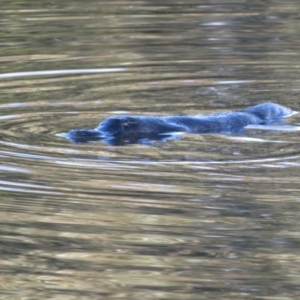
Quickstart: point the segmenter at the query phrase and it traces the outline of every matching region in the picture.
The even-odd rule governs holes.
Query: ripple
[[[293,296],[298,292],[297,269],[298,205],[300,152],[298,131],[289,131],[252,129],[237,135],[181,135],[179,140],[156,141],[151,146],[138,144],[114,147],[98,142],[83,145],[71,143],[55,134],[78,128],[94,128],[102,119],[117,113],[152,115],[190,114],[207,113],[228,109],[238,109],[255,104],[262,99],[296,107],[298,103],[298,37],[295,14],[297,2],[279,5],[269,1],[241,1],[221,2],[200,6],[182,1],[172,3],[113,1],[104,6],[101,1],[74,1],[70,4],[57,1],[38,2],[22,1],[2,1],[1,67],[2,71],[0,114],[0,190],[2,293],[9,297],[13,294],[33,299],[63,298],[174,299],[197,299],[201,298],[230,299],[235,295],[248,298]],[[269,20],[270,13],[277,17],[276,22]]]
[[[48,194],[52,194],[59,195],[63,193],[57,192],[50,186],[45,186],[34,184],[27,184],[25,183],[8,181],[0,180],[0,190],[3,191],[25,192],[29,193]]]
[[[62,70],[52,70],[38,71],[18,72],[0,74],[0,79],[11,78],[21,77],[42,76],[56,76],[54,75],[60,76],[73,75],[88,74],[109,73],[122,72],[126,70],[126,68],[105,68],[101,69],[82,69]]]
[[[0,144],[8,148],[0,150],[2,155],[52,161],[61,164],[79,166],[86,164],[90,166],[96,166],[97,162],[106,163],[115,163],[108,168],[117,168],[117,164],[123,169],[127,163],[131,166],[162,165],[181,165],[188,164],[194,168],[202,166],[238,164],[242,165],[254,163],[254,164],[295,160],[299,159],[297,143],[285,136],[284,141],[279,133],[288,130],[291,134],[300,128],[293,126],[267,126],[272,134],[255,136],[253,132],[247,132],[243,135],[204,135],[182,134],[175,140],[153,142],[151,145],[132,145],[117,147],[109,146],[99,141],[85,145],[75,145],[57,135],[62,132],[81,127],[91,128],[98,124],[100,119],[104,119],[105,115],[99,117],[98,113],[89,110],[82,113],[78,111],[56,112],[44,112],[40,111],[15,114],[2,116],[2,121],[0,125],[0,133],[2,138]],[[251,155],[242,154],[249,151],[249,145],[260,144],[264,147],[268,147],[267,157],[264,153],[267,148],[251,148]],[[260,130],[261,126],[252,129]],[[281,151],[284,144],[284,155]],[[280,130],[270,130],[276,128]],[[67,156],[64,158],[60,155]]]
[[[246,129],[255,129],[267,131],[298,131],[300,130],[300,126],[284,125],[281,126],[277,125],[250,125],[246,127],[248,128]]]
[[[87,167],[92,169],[100,167],[104,170],[130,170],[136,172],[140,172],[152,166],[187,166],[192,169],[203,170],[225,165],[233,168],[237,165],[247,168],[251,165],[257,166],[264,163],[278,163],[286,161],[297,163],[299,159],[298,140],[293,134],[298,131],[300,127],[291,125],[283,126],[256,126],[238,135],[205,134],[201,135],[186,134],[176,135],[176,139],[171,139],[164,141],[155,141],[146,145],[130,145],[114,147],[99,141],[84,145],[75,145],[58,135],[64,132],[78,128],[95,128],[99,122],[109,116],[126,112],[147,115],[152,115],[159,112],[149,109],[145,111],[146,106],[140,108],[140,102],[133,102],[128,98],[122,106],[118,100],[95,99],[94,93],[110,93],[113,89],[105,83],[112,81],[116,91],[133,88],[141,92],[153,81],[154,74],[147,75],[134,83],[131,88],[130,82],[124,81],[123,73],[128,76],[126,68],[104,68],[100,69],[83,69],[22,72],[0,74],[0,78],[11,78],[37,76],[50,76],[44,80],[12,81],[18,85],[33,85],[32,91],[23,91],[27,98],[1,103],[0,108],[2,113],[0,126],[1,142],[2,148],[0,154],[6,158],[11,157],[49,164],[64,166],[71,168],[83,168],[80,172]],[[81,84],[89,86],[87,94],[82,96],[76,90],[75,97],[63,88],[76,86],[73,75],[98,73],[114,73],[118,74],[99,85],[99,77],[95,78],[91,75],[83,78]],[[167,79],[163,76],[157,80],[158,86],[167,82],[183,82],[194,85],[203,79],[189,80],[185,73]],[[49,93],[56,93],[55,88],[62,84],[62,89],[57,89],[58,96],[53,99],[48,97],[44,98],[31,99],[31,95],[38,94],[40,86],[44,87],[50,83],[54,90],[40,90]],[[213,80],[216,85],[224,84],[231,85],[235,84],[254,83],[250,80]],[[156,110],[162,109],[163,114],[173,113],[161,106],[160,102],[155,102]],[[20,166],[11,166],[5,163],[6,168],[25,169],[20,161]],[[53,76],[66,76],[63,80],[57,79],[53,81]],[[184,111],[185,105],[176,108]],[[289,134],[282,137],[280,132]]]

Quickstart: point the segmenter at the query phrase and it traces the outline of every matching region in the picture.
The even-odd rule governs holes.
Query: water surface
[[[76,128],[93,128],[106,117],[121,114],[162,115],[185,114],[203,114],[234,110],[269,101],[299,110],[299,3],[295,0],[283,1],[189,1],[101,1],[3,2],[0,6],[1,25],[0,80],[0,149],[1,279],[1,294],[3,299],[255,299],[296,299],[300,296],[299,283],[299,142],[300,115],[294,115],[276,128],[250,127],[243,133],[231,135],[211,134],[199,135],[183,134],[177,139],[155,142],[150,145],[135,144],[116,147],[97,142],[86,144],[73,144],[56,134]]]

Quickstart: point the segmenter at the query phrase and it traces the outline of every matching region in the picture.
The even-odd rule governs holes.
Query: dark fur
[[[114,144],[114,141],[124,139],[131,141],[140,142],[143,138],[158,139],[166,138],[166,134],[170,134],[176,132],[203,133],[225,133],[238,132],[243,130],[246,125],[255,125],[268,124],[288,116],[294,112],[290,109],[274,103],[264,103],[259,105],[253,106],[240,111],[236,111],[217,114],[212,114],[204,116],[182,116],[160,117],[136,116],[120,116],[108,118],[101,122],[96,129],[90,129],[72,130],[65,136],[74,142],[85,142],[102,139],[110,144]]]

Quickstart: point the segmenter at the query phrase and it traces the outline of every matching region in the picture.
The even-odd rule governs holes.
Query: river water
[[[196,135],[184,134],[177,139],[119,146],[108,145],[99,141],[86,144],[75,144],[57,135],[75,128],[93,128],[105,118],[119,114],[161,115],[213,113],[244,108],[259,103],[271,101],[298,110],[300,89],[300,49],[299,22],[300,4],[298,0],[186,1],[25,1],[2,1],[0,5],[0,94],[0,175],[1,246],[0,251],[0,289],[1,299],[211,299],[300,299],[299,171],[300,167],[299,132],[300,114],[287,118],[284,125],[273,128],[249,128],[244,133],[229,135],[214,134]]]

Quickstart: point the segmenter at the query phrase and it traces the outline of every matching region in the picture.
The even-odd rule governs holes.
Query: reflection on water
[[[82,130],[72,130],[68,133],[56,134],[60,137],[67,138],[71,142],[75,144],[83,144],[95,142],[101,142],[107,145],[112,146],[121,146],[133,144],[151,145],[155,145],[155,142],[158,141],[165,142],[171,139],[179,139],[181,133],[177,133],[147,134],[111,135],[104,135],[100,132],[94,130],[88,129]],[[82,135],[77,133],[83,131]]]
[[[148,115],[203,114],[242,109],[248,106],[270,101],[299,110],[299,66],[298,1],[212,1],[134,2],[81,1],[63,2],[55,0],[51,2],[12,1],[0,3],[1,28],[0,77],[1,95],[0,138],[1,294],[5,299],[284,299],[299,299],[298,241],[299,229],[299,115],[291,116],[284,125],[248,127],[244,133],[229,135],[210,134],[202,135],[183,134],[174,139],[152,141],[150,146],[146,144],[128,144],[118,147],[96,141],[86,144],[72,144],[56,135],[74,128],[92,128],[107,117],[119,114]]]

